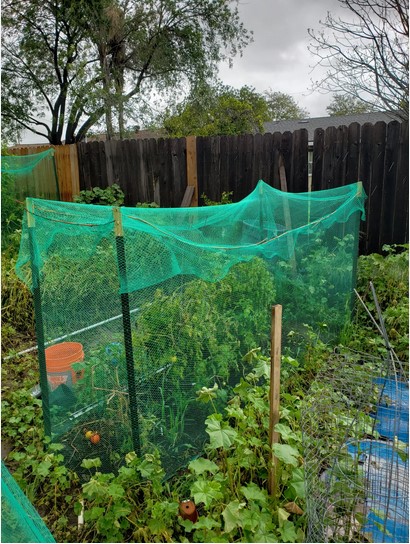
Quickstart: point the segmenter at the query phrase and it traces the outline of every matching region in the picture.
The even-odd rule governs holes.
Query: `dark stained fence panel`
[[[394,243],[399,244],[408,243],[409,226],[408,222],[409,218],[409,139],[408,122],[401,124],[398,164],[394,205],[393,231],[392,236]]]
[[[408,172],[408,123],[392,122],[387,125],[383,122],[361,125],[354,123],[350,125],[317,129],[314,134],[312,153],[312,190],[329,189],[361,180],[368,197],[366,204],[367,220],[361,223],[360,253],[381,251],[383,244],[408,242],[409,187]],[[291,133],[283,133],[209,137],[196,137],[198,192],[199,196],[203,193],[212,200],[220,201],[223,192],[232,191],[235,203],[246,197],[261,179],[280,190],[279,165],[280,156],[284,162],[288,192],[300,193],[308,191],[308,134],[305,128]],[[187,186],[186,167],[186,139],[132,140],[82,143],[78,145],[80,188],[105,187],[118,182],[126,195],[126,204],[133,206],[138,202],[156,202],[163,207],[180,207]]]
[[[292,150],[291,170],[290,183],[288,183],[288,191],[297,193],[306,192],[308,191],[308,163],[307,159],[308,153],[308,131],[305,129],[301,129],[293,133]]]
[[[397,182],[397,177],[399,157],[400,131],[400,123],[394,120],[388,124],[387,129],[386,147],[385,158],[383,187],[382,202],[382,208],[380,220],[379,243],[379,247],[385,244],[394,244],[393,235],[394,207]]]
[[[360,152],[360,127],[359,123],[351,123],[348,128],[348,136],[346,166],[345,180],[346,184],[354,183],[360,181],[359,176]]]
[[[386,139],[386,124],[382,122],[375,124],[371,130],[372,139],[365,144],[372,150],[369,153],[369,161],[367,165],[367,170],[369,170],[369,180],[366,186],[366,192],[368,196],[367,205],[367,215],[368,219],[365,227],[366,235],[364,252],[368,253],[372,253],[378,250],[379,242],[379,221],[369,220],[369,218],[381,218],[381,211],[383,188],[384,166]]]
[[[311,187],[313,191],[320,190],[322,187],[323,167],[324,147],[324,143],[325,133],[324,129],[319,128],[314,131],[313,153],[312,166],[312,185]]]

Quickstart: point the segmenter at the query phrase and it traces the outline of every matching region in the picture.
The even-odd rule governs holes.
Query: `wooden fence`
[[[279,189],[284,189],[279,174],[280,160],[285,167],[287,191],[296,192],[326,189],[361,181],[368,196],[366,203],[367,219],[361,226],[360,252],[365,254],[380,251],[384,244],[407,243],[409,227],[408,164],[408,123],[393,121],[388,124],[384,123],[332,127],[315,131],[313,144],[309,143],[307,129],[292,132],[233,136],[112,141],[81,143],[76,146],[56,147],[56,160],[62,198],[69,201],[79,190],[98,186],[104,188],[118,182],[126,196],[125,205],[133,206],[138,202],[156,202],[163,207],[177,207],[181,205],[187,185],[195,187],[192,205],[201,204],[202,193],[212,200],[219,200],[223,191],[233,191],[233,201],[239,201],[250,193],[260,179]]]
[[[72,145],[60,146],[41,145],[35,146],[17,146],[9,148],[9,153],[13,155],[25,155],[39,153],[53,147],[55,151],[55,163],[59,187],[60,199],[66,201],[73,201],[73,195],[79,194],[80,188],[77,149],[77,145],[73,144]],[[52,165],[48,164],[46,168],[37,170],[37,175],[47,177],[51,179],[55,179]]]

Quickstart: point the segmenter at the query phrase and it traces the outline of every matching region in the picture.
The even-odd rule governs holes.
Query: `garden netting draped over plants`
[[[23,200],[27,197],[35,197],[55,200],[59,200],[59,190],[54,159],[54,149],[52,148],[39,153],[24,155],[2,155],[1,160],[2,186],[5,179],[8,181],[8,189],[15,197]]]
[[[53,543],[55,540],[40,516],[18,485],[2,461],[1,466],[1,542],[6,543]]]
[[[349,316],[357,262],[359,223],[364,213],[365,196],[360,183],[329,190],[299,194],[283,193],[260,181],[254,191],[239,203],[209,207],[168,209],[111,207],[27,199],[17,273],[32,289],[34,294],[45,430],[64,445],[65,461],[81,472],[82,459],[100,457],[103,470],[113,470],[121,464],[124,453],[135,451],[138,455],[159,450],[168,474],[201,452],[206,439],[205,420],[215,408],[221,408],[245,371],[244,355],[253,348],[269,348],[271,305],[282,303],[284,334],[325,323],[328,334],[337,334]]]
[[[55,200],[59,200],[59,189],[54,158],[54,148],[42,152],[28,155],[1,155],[1,235],[3,246],[9,245],[9,236],[19,229],[26,197],[34,197]]]

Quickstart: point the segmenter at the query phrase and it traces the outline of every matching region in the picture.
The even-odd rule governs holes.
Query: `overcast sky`
[[[237,88],[247,85],[255,87],[256,91],[261,92],[270,89],[290,94],[300,106],[308,110],[311,117],[327,116],[326,108],[332,100],[332,95],[310,91],[311,79],[318,80],[324,72],[320,69],[311,70],[318,60],[307,49],[309,42],[308,28],[320,29],[320,20],[324,20],[328,11],[345,15],[338,0],[239,0],[240,17],[246,28],[254,32],[254,41],[244,51],[242,58],[236,56],[232,70],[226,65],[221,66],[219,75],[224,83]]]
[[[326,108],[332,100],[332,95],[310,91],[311,80],[318,80],[323,72],[319,69],[312,69],[318,60],[308,52],[309,41],[308,28],[320,29],[320,20],[324,20],[328,11],[334,14],[341,12],[340,3],[336,0],[239,0],[239,10],[241,19],[247,29],[254,32],[252,43],[246,47],[242,57],[236,56],[231,69],[227,63],[220,67],[219,76],[223,83],[238,88],[247,85],[255,88],[259,93],[269,89],[286,93],[292,96],[300,106],[308,111],[310,117],[327,116]],[[25,130],[21,142],[26,143],[42,142],[46,140]]]

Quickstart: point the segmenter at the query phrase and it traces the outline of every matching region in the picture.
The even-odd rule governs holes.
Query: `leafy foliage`
[[[269,90],[264,93],[265,100],[268,106],[269,116],[270,121],[307,118],[309,116],[309,112],[305,109],[300,107],[290,94]]]
[[[232,199],[233,191],[224,191],[222,193],[220,201],[213,201],[204,193],[202,193],[201,197],[204,202],[205,206],[223,205],[232,203]]]
[[[216,87],[207,86],[196,88],[190,96],[181,104],[177,106],[175,113],[167,112],[162,122],[169,136],[180,137],[189,135],[206,136],[244,134],[263,130],[263,123],[269,120],[268,106],[264,98],[253,89],[245,86],[238,90],[227,86]]]
[[[93,204],[105,205],[112,206],[119,206],[123,205],[124,201],[124,193],[118,184],[115,183],[104,189],[99,188],[101,187],[95,187],[90,190],[82,190],[79,194],[74,197],[74,201],[78,203]]]
[[[172,541],[187,542],[303,542],[305,538],[304,492],[304,468],[300,424],[300,407],[307,388],[332,349],[311,328],[299,324],[295,307],[294,329],[287,332],[286,341],[290,348],[283,353],[281,373],[282,384],[280,422],[274,427],[280,438],[271,450],[268,442],[269,400],[269,360],[257,346],[269,347],[269,316],[267,312],[256,313],[249,305],[252,293],[261,297],[262,308],[271,304],[276,288],[263,262],[256,259],[245,267],[238,265],[220,282],[210,285],[195,279],[185,293],[180,289],[158,292],[143,306],[133,338],[134,346],[148,346],[155,314],[155,325],[164,335],[156,364],[169,364],[179,360],[183,369],[194,362],[198,370],[197,405],[207,409],[206,430],[209,439],[202,455],[191,460],[185,469],[166,481],[159,453],[155,449],[140,457],[130,451],[119,463],[117,473],[104,472],[101,459],[83,458],[81,469],[89,475],[81,485],[76,474],[66,467],[60,444],[51,444],[44,436],[40,401],[32,397],[28,389],[38,381],[37,361],[30,355],[2,363],[2,435],[6,461],[18,482],[45,520],[58,542],[78,542]],[[383,311],[388,333],[396,351],[403,360],[408,356],[408,247],[385,247],[386,256],[372,255],[359,258],[358,290],[374,313],[367,281],[373,280]],[[345,345],[376,353],[384,352],[385,348],[363,310],[358,305],[353,323],[346,328],[341,339]],[[199,383],[204,365],[213,365],[215,374],[224,376],[231,366],[254,369],[232,385],[232,398],[227,402],[222,389],[223,379],[216,380],[215,385]],[[13,314],[7,314],[6,327],[33,329],[24,295]],[[21,292],[11,275],[13,263],[10,259],[4,277],[8,313]],[[343,436],[350,423],[348,416],[328,412],[325,416],[333,437]],[[188,498],[195,500],[199,516],[197,523],[178,517],[178,502]],[[276,454],[277,494],[270,497],[265,488],[271,464],[271,453]],[[317,297],[310,311],[326,313],[326,302],[322,300],[321,287],[317,281]],[[165,312],[181,325],[179,335],[170,341],[175,331],[160,319]],[[337,402],[334,392],[319,384],[317,393]],[[339,265],[332,260],[322,259],[324,275]],[[85,525],[78,532],[77,517],[84,508]],[[191,347],[188,358],[179,349],[179,341]],[[314,275],[308,261],[301,260],[305,273]],[[103,243],[98,268],[106,262]],[[234,292],[234,306],[225,304]],[[326,452],[331,445],[325,440],[321,445]],[[243,362],[240,356],[253,347]],[[300,288],[297,283],[290,283],[292,289]],[[369,416],[363,413],[363,426]],[[154,360],[146,364],[151,369]],[[331,323],[332,314],[325,318]]]
[[[326,108],[326,110],[330,116],[337,116],[359,114],[374,111],[373,107],[359,100],[358,98],[348,95],[335,94],[331,103]]]
[[[83,140],[89,129],[104,119],[109,138],[117,128],[121,139],[125,132],[125,115],[138,117],[143,101],[139,100],[143,93],[146,99],[151,93],[182,88],[214,76],[219,61],[232,58],[246,46],[251,37],[240,21],[237,8],[229,2],[211,0],[183,1],[167,0],[108,0],[43,2],[34,0],[29,5],[24,1],[8,2],[2,13],[2,23],[5,30],[3,44],[3,79],[2,128],[12,132],[17,128],[26,128],[46,138],[51,144],[74,143]]]
[[[408,329],[409,319],[409,295],[408,284],[409,254],[408,245],[403,246],[384,246],[385,256],[375,254],[360,257],[358,263],[358,282],[357,289],[373,316],[377,319],[376,309],[369,285],[369,280],[373,283],[382,312],[389,340],[400,360],[409,361],[409,333]],[[384,354],[386,349],[383,339],[374,326],[362,306],[357,301],[356,306],[355,319],[352,325],[347,325],[345,332],[346,338],[345,343],[356,349],[373,354]]]

